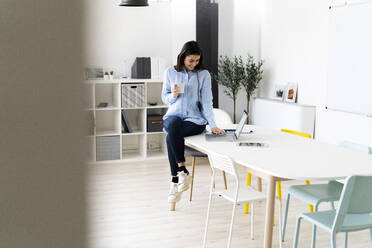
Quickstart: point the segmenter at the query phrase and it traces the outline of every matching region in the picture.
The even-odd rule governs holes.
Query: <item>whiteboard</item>
[[[255,98],[253,102],[252,111],[252,122],[253,124],[276,130],[287,129],[307,133],[314,137],[315,117],[316,110],[315,106],[295,104],[296,103],[289,103],[276,100],[269,99],[263,98]]]
[[[372,115],[372,2],[367,2],[358,4],[348,4],[341,6],[336,6],[330,7],[329,14],[330,23],[329,30],[329,46],[327,95],[327,107],[332,109],[337,110],[368,115]]]

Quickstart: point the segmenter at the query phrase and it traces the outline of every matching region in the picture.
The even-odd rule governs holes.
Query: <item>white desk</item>
[[[289,180],[293,179],[298,180],[307,180],[341,179],[353,174],[372,174],[372,156],[355,151],[324,143],[291,134],[285,133],[264,128],[257,126],[247,126],[253,130],[252,134],[241,135],[239,141],[263,141],[269,143],[269,147],[239,147],[233,142],[207,142],[203,134],[185,138],[186,145],[205,153],[211,151],[230,156],[236,163],[249,169],[254,174],[261,177],[266,180],[268,185],[264,241],[264,248],[272,247],[273,216],[274,212],[275,190],[276,181]]]

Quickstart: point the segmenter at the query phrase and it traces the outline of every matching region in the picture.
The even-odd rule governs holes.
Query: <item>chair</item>
[[[208,157],[207,155],[192,148],[186,146],[185,149],[185,153],[184,151],[185,156],[189,156],[192,157],[192,167],[191,176],[190,191],[190,195],[189,200],[192,201],[193,186],[194,178],[195,166],[196,158],[199,157]],[[224,111],[223,110],[214,108],[213,111],[216,123],[219,126],[224,125],[228,125],[232,124],[232,122],[230,116]],[[227,189],[226,177],[224,173],[223,174],[222,172],[225,189]]]
[[[205,231],[203,241],[203,247],[206,247],[207,236],[212,197],[214,195],[220,196],[225,199],[233,203],[232,215],[231,220],[229,232],[228,241],[227,247],[230,247],[234,220],[235,216],[236,205],[240,203],[244,203],[248,202],[252,203],[251,218],[251,239],[253,239],[253,217],[254,207],[253,202],[258,200],[262,200],[266,199],[265,194],[256,190],[251,187],[240,187],[239,178],[236,171],[234,163],[229,157],[225,156],[215,153],[209,153],[209,159],[212,170],[212,178],[211,182],[209,199]],[[223,171],[229,174],[234,177],[235,183],[235,190],[231,186],[229,190],[219,191],[215,190],[213,186],[215,179],[215,173],[216,169]]]
[[[282,236],[282,240],[284,241],[286,228],[286,224],[288,212],[290,197],[292,195],[301,200],[307,203],[312,204],[315,208],[315,212],[317,211],[320,203],[325,202],[331,202],[331,208],[335,209],[334,205],[334,201],[339,201],[343,187],[344,186],[342,182],[332,180],[325,184],[303,185],[296,185],[288,187],[286,204],[285,211],[283,218]],[[372,154],[371,148],[370,147],[357,144],[347,141],[342,141],[340,144],[341,147],[363,152],[367,154]],[[312,242],[311,247],[315,248],[316,230],[316,226],[313,226],[312,237]]]
[[[372,196],[371,192],[372,184],[372,176],[358,176],[354,175],[347,178],[345,185],[342,191],[340,201],[337,210],[321,211],[310,213],[302,213],[297,217],[296,228],[294,236],[293,247],[297,248],[299,235],[300,225],[302,219],[306,219],[314,225],[319,227],[330,233],[331,245],[332,248],[336,248],[336,234],[340,232],[345,232],[344,247],[347,247],[347,233],[367,229],[369,229],[371,241],[372,241],[372,216],[370,215],[372,212]]]

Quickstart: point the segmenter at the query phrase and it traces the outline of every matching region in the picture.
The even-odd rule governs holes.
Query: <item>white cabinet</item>
[[[165,158],[167,153],[165,137],[166,135],[164,131],[148,132],[147,123],[147,116],[162,115],[166,113],[168,106],[163,104],[161,99],[162,81],[151,79],[132,79],[98,80],[87,80],[85,84],[87,96],[85,100],[87,113],[89,113],[91,122],[93,123],[90,132],[89,141],[93,150],[91,154],[92,161],[97,162],[129,161],[132,160],[158,158]],[[126,128],[122,111],[124,112],[125,118],[131,129]],[[138,92],[128,92],[128,89],[135,91],[139,85]],[[137,101],[134,99],[140,94],[142,98]],[[136,101],[134,104],[130,101]]]

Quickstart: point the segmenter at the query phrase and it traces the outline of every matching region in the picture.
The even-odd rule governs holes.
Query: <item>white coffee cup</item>
[[[174,84],[178,86],[179,93],[184,93],[184,83],[180,82],[178,82]]]

